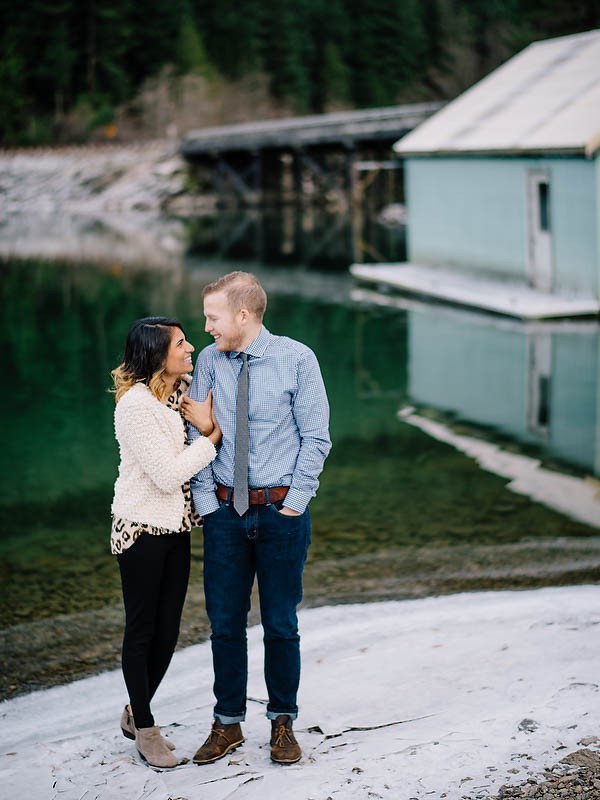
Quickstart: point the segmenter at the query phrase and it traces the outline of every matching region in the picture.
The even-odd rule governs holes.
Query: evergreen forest
[[[600,28],[600,0],[28,0],[25,4],[0,0],[0,142],[6,146],[55,142],[62,118],[79,108],[91,109],[90,126],[110,123],[116,108],[132,99],[143,84],[169,66],[174,75],[199,74],[209,81],[218,75],[234,81],[254,72],[267,76],[271,97],[300,114],[343,108],[378,107],[397,103],[451,98],[533,40]]]

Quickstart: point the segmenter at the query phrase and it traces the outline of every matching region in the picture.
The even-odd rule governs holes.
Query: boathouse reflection
[[[521,443],[539,445],[550,456],[596,474],[600,474],[600,455],[598,451],[599,370],[598,358],[599,324],[595,322],[562,322],[526,323],[466,312],[445,311],[432,306],[430,310],[408,311],[408,396],[415,404],[429,406],[471,423],[493,428]]]

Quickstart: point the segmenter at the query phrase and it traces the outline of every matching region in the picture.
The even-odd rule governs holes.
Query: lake
[[[2,580],[0,652],[6,665],[0,691],[2,697],[118,665],[121,618],[119,575],[109,548],[110,504],[117,465],[109,371],[120,361],[126,330],[133,319],[153,313],[179,317],[197,350],[209,343],[201,311],[201,289],[208,281],[236,267],[257,273],[269,294],[265,326],[307,343],[319,357],[330,400],[332,448],[312,510],[314,535],[306,577],[306,604],[357,602],[455,591],[597,581],[600,577],[598,529],[585,514],[566,513],[507,488],[507,479],[427,430],[427,425],[492,446],[501,458],[538,460],[543,472],[595,487],[600,473],[600,330],[596,321],[526,325],[521,322],[365,291],[351,280],[346,269],[352,258],[403,258],[404,232],[371,224],[357,234],[347,218],[267,215],[257,213],[197,221],[189,228],[186,255],[147,267],[124,259],[84,261],[69,253],[53,258],[4,259],[0,264],[3,315],[0,324],[2,370],[10,389],[2,394],[3,446],[0,451],[0,573]],[[201,588],[202,550],[200,531],[195,532],[192,583],[184,617],[181,645],[207,636]]]

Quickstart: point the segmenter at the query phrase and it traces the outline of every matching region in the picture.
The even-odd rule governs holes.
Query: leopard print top
[[[143,523],[139,523],[113,516],[111,530],[111,553],[117,555],[130,548],[143,532],[153,535],[168,535],[173,533],[189,531],[194,527],[201,525],[203,519],[195,512],[189,480],[182,485],[182,491],[184,495],[184,512],[180,531],[174,531]],[[190,378],[184,375],[177,389],[168,398],[166,402],[167,407],[177,411],[179,410],[182,398],[189,392]]]

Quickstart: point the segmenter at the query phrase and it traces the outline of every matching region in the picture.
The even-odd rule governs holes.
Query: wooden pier
[[[443,104],[436,102],[272,120],[209,128],[190,132],[183,141],[179,150],[189,162],[198,181],[200,191],[215,192],[222,204],[255,205],[271,201],[281,202],[292,201],[335,202],[344,197],[360,196],[362,181],[372,181],[372,173],[402,163],[393,157],[392,145],[438,110]]]

